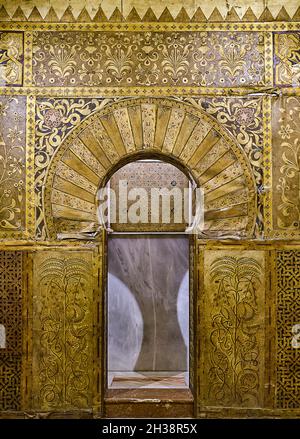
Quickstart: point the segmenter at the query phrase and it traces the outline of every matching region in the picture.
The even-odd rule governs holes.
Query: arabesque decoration
[[[207,96],[196,99],[187,97],[183,100],[201,108],[209,114],[233,136],[241,146],[245,152],[252,168],[256,184],[257,196],[257,215],[255,233],[257,237],[262,236],[264,229],[263,206],[263,201],[261,195],[263,184],[263,146],[264,142],[263,119],[262,97],[213,97]]]
[[[295,236],[299,234],[300,224],[300,134],[299,126],[300,116],[300,101],[299,97],[293,96],[279,98],[273,105],[272,117],[273,141],[273,216],[274,229],[279,230],[281,234],[288,233]]]
[[[70,131],[81,123],[86,117],[102,108],[108,103],[116,99],[87,99],[81,98],[59,99],[50,99],[40,98],[37,102],[36,109],[35,162],[36,223],[36,237],[39,239],[45,239],[45,223],[42,196],[46,173],[52,157]]]
[[[73,408],[90,408],[92,404],[93,345],[92,339],[93,335],[93,285],[92,252],[55,252],[49,251],[37,254],[34,260],[34,287],[36,291],[33,307],[34,322],[33,327],[33,407],[45,410],[65,410]]]
[[[206,362],[205,369],[206,384],[205,399],[207,405],[224,406],[259,407],[262,403],[262,388],[264,356],[263,351],[264,309],[264,265],[263,254],[258,252],[220,252],[206,251],[205,256],[205,267],[209,268],[210,277],[205,280],[205,319],[207,326],[205,353]]]
[[[274,33],[274,42],[275,58],[274,62],[275,84],[281,86],[294,86],[299,87],[300,83],[300,32],[284,32],[282,33]]]
[[[23,45],[23,32],[0,32],[0,86],[21,86],[23,82],[23,54],[24,50]]]
[[[129,160],[135,154],[161,154],[167,160],[177,160],[191,172],[204,191],[205,209],[205,225],[204,232],[215,236],[237,234],[249,237],[253,232],[256,210],[256,194],[254,178],[244,151],[222,129],[215,121],[202,111],[177,100],[167,99],[139,99],[121,100],[90,116],[69,134],[65,141],[54,156],[48,169],[44,202],[44,209],[49,235],[52,239],[60,233],[80,227],[93,230],[97,229],[96,200],[97,190],[106,176],[119,161]],[[70,222],[65,231],[66,221]]]
[[[25,227],[25,186],[26,178],[25,174],[26,120],[26,98],[22,96],[15,96],[13,97],[0,97],[0,236],[4,237],[8,235],[14,236],[15,232],[21,232]]]
[[[36,86],[104,86],[109,87],[120,86],[191,86],[220,87],[253,86],[264,85],[264,34],[256,32],[117,32],[34,32],[33,51],[33,81]]]

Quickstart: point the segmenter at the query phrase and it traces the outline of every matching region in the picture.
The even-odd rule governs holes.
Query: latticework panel
[[[0,350],[0,410],[16,410],[20,409],[21,397],[20,386],[21,388],[21,367],[22,345],[22,256],[21,252],[3,251],[0,254],[0,324],[4,326],[2,337],[2,347]]]
[[[290,250],[288,251],[278,251],[276,259],[277,287],[277,377],[276,400],[277,406],[283,408],[300,408],[300,350],[294,347],[292,343],[293,337],[293,327],[300,323],[300,251]]]

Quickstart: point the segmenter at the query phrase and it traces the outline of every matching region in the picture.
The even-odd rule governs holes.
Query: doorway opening
[[[129,388],[189,388],[189,240],[187,236],[179,235],[174,236],[137,234],[133,235],[113,235],[108,238],[108,359],[107,387],[112,389]]]
[[[194,191],[196,185],[193,179],[172,163],[165,162],[155,157],[131,162],[118,169],[107,182],[105,188],[110,190],[104,196],[106,204],[99,215],[107,230],[105,315],[106,319],[106,350],[105,373],[106,406],[127,397],[143,400],[159,396],[168,400],[174,399],[183,408],[183,413],[192,413],[193,397],[193,339],[194,314],[193,299],[193,237],[185,232],[192,222]],[[157,204],[153,203],[153,188],[161,192]],[[126,189],[127,201],[119,200],[120,192]],[[119,412],[108,412],[112,417]],[[175,196],[181,193],[182,199]],[[126,221],[121,220],[127,214]],[[172,195],[167,199],[166,194]]]

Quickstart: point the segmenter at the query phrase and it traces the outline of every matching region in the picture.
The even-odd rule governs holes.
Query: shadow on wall
[[[108,245],[108,355],[108,371],[186,371],[188,358],[189,308],[189,278],[188,274],[189,248],[188,238],[175,236],[171,238],[143,237],[139,236],[131,238],[110,237]]]
[[[109,310],[108,314],[109,318],[108,332],[109,348],[109,365],[108,369],[112,371],[133,371],[141,349],[143,337],[143,318],[137,302],[132,292],[128,289],[126,285],[109,272],[108,276]]]
[[[187,271],[184,276],[181,283],[178,294],[177,305],[177,315],[178,321],[182,336],[184,340],[185,345],[187,352],[187,371],[189,368],[189,271]]]

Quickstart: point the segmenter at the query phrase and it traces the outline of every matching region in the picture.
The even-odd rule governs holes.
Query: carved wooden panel
[[[36,86],[181,86],[228,86],[263,85],[265,81],[264,52],[264,33],[254,32],[166,32],[157,32],[34,32],[33,45],[33,81]]]
[[[0,251],[0,324],[3,325],[5,333],[5,340],[4,347],[0,349],[0,410],[19,410],[21,405],[21,375],[22,353],[22,256],[21,252],[7,251]]]
[[[97,305],[93,301],[94,285],[92,252],[84,251],[57,251],[53,250],[39,252],[34,256],[33,301],[33,374],[32,403],[34,408],[45,410],[64,410],[78,408],[91,408],[93,403],[93,305]]]
[[[26,182],[25,171],[26,139],[26,98],[23,96],[15,96],[9,97],[1,96],[0,99],[0,232],[1,236],[12,235],[23,230],[25,225],[25,180]]]
[[[297,333],[293,326],[300,324],[300,250],[276,251],[277,298],[277,362],[276,401],[277,407],[291,409],[300,407],[300,351],[297,347],[297,343],[293,343],[293,338]]]
[[[0,86],[21,86],[23,82],[23,33],[21,32],[0,32]]]
[[[6,354],[0,354],[0,406],[2,411],[9,410],[20,410],[21,406],[21,356],[17,357],[18,356],[8,353]]]
[[[273,152],[273,180],[272,184],[273,202],[273,223],[274,229],[278,231],[279,236],[287,236],[292,238],[298,236],[300,231],[300,184],[299,175],[300,171],[299,158],[299,151],[300,131],[299,127],[300,117],[300,98],[296,96],[285,96],[277,99],[273,104],[272,116]]]
[[[204,254],[204,263],[202,269],[203,289],[200,293],[200,300],[198,304],[198,321],[201,325],[201,337],[199,346],[200,358],[200,399],[205,406],[246,407],[258,407],[263,405],[264,377],[264,346],[265,292],[264,253],[259,251],[219,250],[206,250]]]
[[[276,85],[294,86],[299,87],[300,81],[300,70],[299,66],[300,56],[300,32],[279,32],[274,34],[274,48],[275,56],[274,63],[275,81]]]

